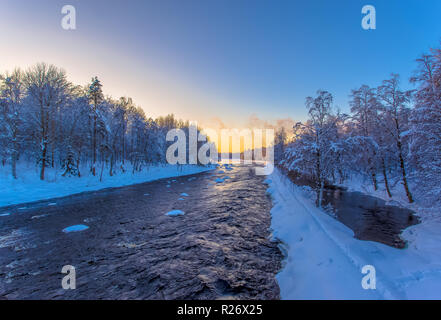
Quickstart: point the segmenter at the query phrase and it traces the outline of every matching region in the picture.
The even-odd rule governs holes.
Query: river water
[[[281,266],[282,255],[276,242],[270,241],[270,217],[271,201],[265,193],[266,187],[262,182],[264,177],[256,176],[250,166],[235,166],[229,170],[225,167],[197,175],[159,180],[148,183],[81,194],[59,199],[23,205],[0,208],[0,215],[11,213],[7,216],[0,216],[0,298],[13,299],[225,299],[279,299],[279,289],[275,277]],[[74,265],[76,273],[76,290],[62,290],[61,281],[64,275],[61,271],[64,265]],[[88,225],[88,229],[80,232],[64,233],[63,228],[78,224]],[[181,210],[186,213],[181,216],[166,216],[170,210]]]
[[[384,200],[357,192],[350,192],[338,188],[334,189],[326,189],[324,196],[324,205],[330,205],[332,209],[330,211],[337,219],[353,230],[356,238],[363,240],[369,240],[378,242],[398,248],[404,248],[407,244],[400,236],[401,232],[406,228],[419,222],[413,211],[402,207],[387,205]]]

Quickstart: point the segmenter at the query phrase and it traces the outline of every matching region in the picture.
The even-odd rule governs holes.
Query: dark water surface
[[[357,192],[349,192],[338,188],[336,189],[326,189],[324,196],[324,204],[332,206],[336,218],[354,231],[355,237],[362,240],[367,240],[376,241],[391,246],[399,248],[404,248],[406,244],[404,240],[400,238],[401,232],[406,228],[419,222],[413,211],[408,209],[395,206],[387,205],[384,200]]]
[[[64,198],[23,205],[0,208],[0,215],[10,212],[10,216],[0,216],[0,298],[13,299],[206,299],[229,298],[252,299],[279,299],[279,289],[274,276],[280,268],[282,256],[277,243],[269,241],[269,235],[271,201],[265,194],[266,186],[262,183],[263,177],[256,176],[250,167],[238,166],[229,171],[223,168],[197,175],[166,179],[148,183],[81,194]],[[61,270],[64,265],[73,265],[76,269],[76,290],[64,290],[61,286],[62,275]],[[75,224],[85,224],[90,228],[81,232],[65,233],[61,230]],[[184,211],[186,215],[170,217],[164,214],[175,209]],[[215,178],[231,177],[220,183],[216,183]]]

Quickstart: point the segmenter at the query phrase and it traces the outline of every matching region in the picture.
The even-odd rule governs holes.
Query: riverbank
[[[11,205],[55,198],[67,196],[83,192],[92,191],[113,187],[118,187],[147,182],[165,178],[189,175],[211,170],[216,166],[178,165],[168,165],[170,164],[148,166],[141,170],[133,173],[130,165],[126,164],[124,172],[120,169],[111,177],[106,169],[101,178],[101,175],[93,176],[87,168],[83,168],[81,178],[77,177],[63,177],[61,171],[54,169],[48,169],[45,182],[40,180],[37,170],[33,165],[22,163],[18,168],[18,180],[14,180],[11,176],[9,167],[0,167],[0,207]]]
[[[273,207],[271,211],[273,236],[284,242],[286,257],[283,268],[277,276],[282,299],[441,299],[441,237],[438,231],[441,227],[441,220],[431,220],[430,224],[425,222],[408,228],[402,234],[408,241],[408,247],[404,249],[396,249],[376,242],[355,240],[353,231],[314,205],[314,200],[304,188],[295,185],[276,168],[266,181],[269,186],[267,191],[273,199]],[[360,271],[364,265],[373,265],[376,271],[376,290],[364,290],[360,282],[365,275]]]

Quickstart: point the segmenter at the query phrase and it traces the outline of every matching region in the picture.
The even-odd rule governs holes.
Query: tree
[[[37,160],[41,167],[40,174],[40,179],[45,180],[45,168],[49,165],[49,160],[48,156],[49,152],[48,148],[54,141],[56,137],[55,132],[55,128],[56,114],[60,107],[68,97],[70,88],[70,84],[66,79],[65,71],[54,66],[43,63],[39,63],[25,72],[24,81],[27,93],[27,102],[30,117],[29,121],[35,124],[32,128],[34,137],[39,141],[40,147],[40,151]]]
[[[286,152],[286,159],[284,164],[288,169],[309,177],[313,182],[313,187],[317,194],[316,203],[318,207],[322,205],[323,194],[325,185],[327,181],[333,178],[337,163],[337,155],[341,150],[341,145],[338,140],[338,131],[337,124],[342,117],[334,115],[332,106],[333,98],[331,94],[327,91],[319,90],[316,98],[306,97],[306,105],[308,109],[309,117],[308,121],[305,123],[298,122],[294,127],[294,142],[290,144]]]
[[[98,112],[98,105],[103,101],[102,85],[96,76],[92,80],[91,84],[89,86],[89,96],[92,103],[92,117],[93,121],[92,136],[92,166],[91,170],[94,177],[96,174],[97,147],[97,134]]]
[[[383,81],[382,85],[377,88],[377,94],[380,101],[383,120],[381,122],[385,130],[394,142],[396,149],[396,153],[401,171],[402,183],[406,193],[409,203],[414,202],[411,192],[409,188],[406,170],[407,170],[404,152],[403,138],[408,128],[408,119],[410,112],[410,110],[407,105],[411,98],[411,91],[401,91],[399,87],[399,76],[396,74],[392,74],[391,78]]]
[[[350,104],[351,108],[352,118],[355,123],[352,142],[353,141],[358,143],[352,145],[358,149],[356,155],[357,159],[361,161],[359,164],[365,164],[365,171],[371,176],[374,190],[378,190],[377,178],[376,174],[378,165],[377,157],[378,153],[378,145],[372,138],[372,134],[375,130],[375,122],[378,105],[374,89],[366,85],[362,85],[359,89],[352,90]]]
[[[19,132],[22,121],[22,115],[21,104],[24,93],[23,78],[23,72],[19,69],[15,69],[11,75],[6,74],[5,76],[0,77],[2,84],[0,88],[1,109],[0,120],[3,123],[5,130],[6,145],[5,146],[11,157],[11,171],[13,179],[17,179],[17,174],[16,165],[19,153],[19,146],[21,141],[20,132]]]
[[[409,81],[418,86],[415,96],[415,107],[411,114],[410,121],[411,126],[409,131],[410,143],[410,157],[416,170],[420,193],[439,199],[440,191],[439,182],[441,179],[441,79],[441,49],[432,49],[430,54],[424,54],[417,59],[417,68]]]
[[[285,144],[287,139],[287,135],[284,127],[282,126],[276,130],[274,145],[274,153],[275,163],[279,162],[283,159],[283,155],[285,151]]]

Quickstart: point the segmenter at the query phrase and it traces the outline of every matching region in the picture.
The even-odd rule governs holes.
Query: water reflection
[[[336,189],[327,189],[324,194],[324,204],[332,207],[333,213],[337,219],[353,230],[356,238],[363,240],[368,240],[375,241],[398,248],[404,248],[406,244],[404,240],[400,238],[400,233],[406,228],[419,222],[413,211],[408,209],[395,206],[387,205],[384,200],[357,192],[349,192],[338,188]]]

